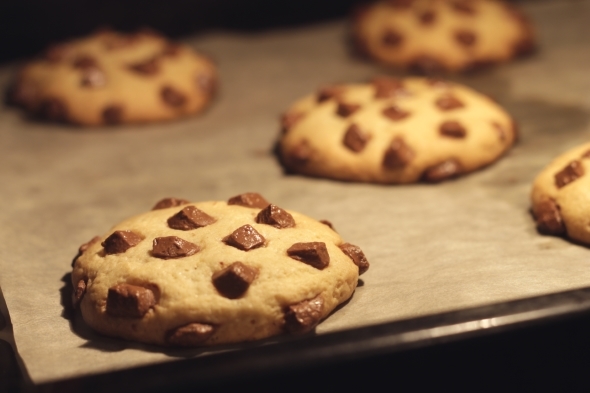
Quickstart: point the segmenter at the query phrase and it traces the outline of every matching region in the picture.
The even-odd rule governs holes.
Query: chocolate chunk
[[[193,243],[187,241],[176,236],[169,236],[165,237],[158,237],[153,240],[152,256],[163,259],[171,259],[187,257],[193,255],[199,251],[200,251],[200,247]]]
[[[304,117],[304,113],[294,112],[290,112],[292,113],[287,112],[281,116],[281,121],[280,119],[282,132],[284,134],[288,132],[292,127]]]
[[[359,270],[359,275],[367,271],[369,267],[369,263],[361,249],[359,247],[349,243],[342,243],[339,247],[353,262],[354,264],[358,266]]]
[[[84,87],[92,87],[90,88],[102,87],[106,85],[106,78],[104,73],[99,68],[95,67],[89,67],[83,69],[80,85]]]
[[[92,238],[92,239],[85,243],[80,246],[77,254],[72,261],[71,266],[73,267],[77,259],[84,254],[85,251],[92,245],[100,241],[100,236],[96,236]]]
[[[455,109],[464,107],[464,104],[458,99],[454,96],[450,94],[446,94],[438,98],[435,103],[438,107],[439,108],[444,111],[454,110]]]
[[[383,162],[383,166],[388,169],[401,169],[405,167],[414,158],[415,154],[413,150],[407,145],[402,137],[395,137],[386,151],[384,155]]]
[[[176,108],[182,107],[187,101],[186,96],[177,90],[169,86],[164,86],[161,90],[160,94],[165,103],[169,106]]]
[[[267,207],[260,211],[256,217],[256,222],[262,224],[266,224],[274,227],[280,229],[286,228],[295,227],[296,223],[292,215],[286,211],[277,206],[273,204],[269,204]]]
[[[396,78],[388,77],[377,77],[372,80],[372,83],[375,88],[375,98],[389,98],[397,95],[401,95],[406,93],[402,81]]]
[[[453,138],[465,138],[466,134],[466,129],[457,121],[445,121],[440,125],[439,130],[441,135]]]
[[[312,154],[312,150],[307,140],[303,139],[295,146],[291,149],[288,153],[289,158],[292,163],[297,166],[303,166],[307,164],[311,158]]]
[[[213,335],[215,328],[213,325],[201,323],[191,323],[168,331],[167,336],[167,342],[172,345],[179,346],[187,346],[185,347],[200,345]]]
[[[476,43],[476,38],[477,38],[474,32],[469,31],[465,30],[456,31],[454,36],[457,41],[457,42],[466,47],[469,47]]]
[[[53,121],[64,122],[67,118],[67,112],[66,105],[60,99],[54,98],[48,98],[42,101],[38,109],[39,116]]]
[[[153,291],[144,287],[122,283],[109,288],[107,298],[106,307],[106,311],[110,316],[129,318],[141,318],[156,304],[156,300]]]
[[[581,158],[590,158],[590,150],[587,151],[583,154],[582,154]]]
[[[135,246],[140,243],[144,239],[139,235],[131,231],[115,231],[100,244],[104,247],[105,254],[115,254],[124,253],[128,249]]]
[[[155,57],[145,61],[129,65],[128,68],[133,71],[140,74],[145,75],[153,75],[159,72],[160,68],[159,66],[158,59]]]
[[[443,64],[438,60],[432,57],[424,55],[415,57],[411,62],[410,60],[409,68],[412,72],[420,74],[428,75],[435,74],[442,72],[445,68]]]
[[[335,231],[335,230],[332,223],[330,221],[326,220],[319,220],[319,222],[327,226],[331,229]]]
[[[383,108],[382,114],[388,118],[394,121],[398,121],[403,119],[409,116],[410,112],[404,110],[395,105],[392,105],[388,107],[384,109]]]
[[[343,92],[343,88],[336,86],[329,86],[320,89],[317,94],[317,102],[320,103],[331,99],[338,98]]]
[[[72,63],[73,67],[79,69],[94,68],[98,68],[98,64],[97,60],[93,57],[88,55],[80,55],[76,57]]]
[[[321,295],[319,295],[312,299],[305,300],[295,304],[285,307],[284,311],[285,327],[286,331],[293,334],[302,334],[310,331],[319,323],[322,316],[322,312],[324,301]]]
[[[363,131],[358,125],[352,124],[347,130],[344,136],[343,144],[349,149],[354,152],[358,152],[362,151],[365,147],[371,136]]]
[[[584,169],[580,161],[576,160],[570,162],[566,167],[559,172],[555,174],[555,184],[559,189],[574,181],[584,175]]]
[[[536,50],[536,45],[532,37],[527,37],[523,39],[516,42],[513,46],[513,52],[515,56],[523,56],[528,55],[532,53]]]
[[[340,116],[345,118],[351,115],[362,107],[360,106],[362,105],[339,102],[338,105],[336,113]]]
[[[247,224],[237,229],[224,239],[224,241],[226,244],[242,250],[246,251],[263,246],[265,242],[265,238],[250,225]]]
[[[393,7],[398,8],[409,8],[412,4],[414,0],[387,0],[387,4]]]
[[[175,57],[180,53],[181,49],[179,45],[170,43],[168,43],[161,52],[162,56],[169,57]]]
[[[109,105],[103,109],[102,115],[103,121],[104,119],[105,124],[112,124],[110,125],[119,124],[122,122],[123,112],[123,108],[119,105]]]
[[[217,220],[194,206],[187,206],[167,220],[168,226],[173,229],[182,230],[186,231],[203,227],[215,223]]]
[[[196,76],[197,86],[200,90],[206,94],[211,95],[216,91],[217,87],[217,80],[214,75],[203,73],[201,73]]]
[[[503,142],[506,141],[507,137],[507,132],[505,128],[500,123],[496,122],[492,122],[492,127],[493,125],[494,129],[498,135],[499,139]]]
[[[534,208],[534,214],[538,231],[545,234],[552,235],[561,235],[566,233],[566,228],[561,215],[559,207],[553,199],[549,199],[544,201],[543,201]]]
[[[441,162],[440,164],[438,164],[430,167],[426,169],[423,175],[423,180],[429,182],[438,182],[452,178],[457,176],[461,174],[462,170],[461,163],[457,160],[453,158]]]
[[[264,197],[257,193],[245,193],[233,197],[228,200],[228,205],[237,205],[247,207],[258,208],[262,209],[266,207],[270,204]]]
[[[369,58],[371,53],[370,49],[369,40],[367,37],[362,37],[359,35],[353,37],[354,49],[356,50],[356,54],[362,57]],[[360,19],[356,19],[354,20],[358,20]]]
[[[156,203],[156,205],[151,209],[154,210],[163,209],[171,207],[175,207],[191,203],[187,200],[171,197],[169,198],[165,198]]]
[[[452,3],[451,4],[453,9],[458,12],[467,15],[475,15],[476,11],[472,3],[468,1],[457,1]]]
[[[382,37],[381,41],[383,45],[394,47],[399,46],[403,41],[403,36],[399,33],[393,30],[389,29],[389,30],[385,31]]]
[[[430,10],[424,12],[420,14],[419,19],[422,25],[429,25],[433,24],[436,18],[436,14],[434,11]]]
[[[287,251],[288,256],[318,269],[322,270],[329,265],[330,258],[326,246],[324,242],[307,242],[303,243],[294,243]]]
[[[229,299],[234,299],[242,297],[256,277],[258,273],[258,269],[246,265],[240,262],[235,262],[224,269],[213,274],[212,278],[213,284],[220,294]]]
[[[79,280],[74,291],[75,306],[76,305],[82,300],[82,299],[85,293],[86,293],[87,285],[86,281],[84,279],[80,279],[82,280]]]

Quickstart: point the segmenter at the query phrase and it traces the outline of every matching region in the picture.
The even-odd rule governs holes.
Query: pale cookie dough
[[[516,138],[516,126],[509,114],[491,99],[467,87],[455,83],[423,78],[398,79],[380,76],[371,83],[328,86],[294,104],[282,117],[282,134],[278,143],[278,154],[284,166],[290,171],[307,175],[351,181],[385,183],[437,182],[474,171],[495,161],[512,146]]]
[[[67,122],[82,125],[92,125],[149,122],[168,120],[197,113],[203,110],[212,98],[216,89],[217,79],[215,67],[211,61],[188,46],[174,43],[151,31],[143,31],[133,34],[124,34],[111,31],[101,31],[90,36],[50,47],[40,58],[32,61],[22,67],[9,94],[10,101],[26,110],[34,116],[52,121]]]
[[[586,143],[562,154],[553,160],[537,177],[534,182],[531,196],[533,213],[538,229],[541,233],[559,236],[565,236],[578,242],[590,244],[590,172],[590,143]]]
[[[521,11],[514,6],[501,1],[491,0],[391,0],[377,2],[360,8],[353,16],[353,37],[359,50],[374,59],[384,64],[428,73],[442,71],[463,71],[509,60],[517,56],[532,52],[535,47],[534,33],[530,23]]]
[[[152,211],[126,220],[101,237],[96,237],[82,246],[73,262],[72,282],[74,289],[73,300],[87,324],[102,334],[148,343],[177,346],[211,345],[255,340],[283,333],[304,333],[310,331],[338,305],[351,297],[357,285],[359,275],[368,270],[369,264],[360,248],[343,241],[328,222],[320,222],[295,212],[285,210],[268,202],[257,193],[246,193],[224,201],[193,203],[180,199],[168,198],[158,203]]]

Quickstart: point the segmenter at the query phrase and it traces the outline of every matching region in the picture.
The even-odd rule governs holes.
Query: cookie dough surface
[[[226,201],[194,203],[175,199],[170,203],[157,205],[152,211],[129,219],[116,226],[104,236],[95,238],[83,246],[73,263],[74,304],[78,306],[84,319],[92,328],[104,334],[154,344],[183,346],[210,345],[255,340],[286,332],[303,333],[311,330],[339,304],[350,298],[356,287],[359,274],[368,269],[368,262],[359,248],[345,242],[329,225],[271,204],[249,192]]]
[[[568,237],[576,241],[590,245],[590,143],[586,143],[562,154],[556,158],[538,175],[533,184],[531,196],[533,213],[539,231],[545,234]]]
[[[50,47],[40,58],[24,65],[19,72],[8,98],[15,104],[22,107],[34,116],[53,121],[67,122],[82,125],[94,125],[161,121],[201,112],[210,101],[216,89],[217,79],[215,67],[211,61],[188,46],[174,43],[151,31],[145,31],[132,34],[123,34],[111,31],[101,31],[90,36]]]
[[[422,78],[398,79],[378,76],[372,83],[328,86],[297,102],[282,116],[282,133],[278,145],[279,156],[284,166],[290,171],[307,175],[352,181],[383,183],[411,183],[420,181],[437,182],[474,171],[495,161],[512,146],[516,138],[516,126],[509,114],[491,99],[465,86],[445,81]]]
[[[535,49],[534,34],[530,23],[520,10],[514,6],[500,1],[489,0],[390,0],[377,2],[362,8],[355,14],[353,22],[353,35],[359,49],[364,53],[382,63],[403,68],[408,68],[427,73],[439,71],[463,71],[494,63],[503,62],[520,55],[529,53]]]

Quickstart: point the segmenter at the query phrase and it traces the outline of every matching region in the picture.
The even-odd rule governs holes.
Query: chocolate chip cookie
[[[443,71],[463,71],[491,64],[507,61],[517,56],[531,53],[535,47],[534,31],[528,19],[516,6],[495,0],[386,0],[364,6],[354,13],[353,24],[353,37],[360,51],[381,63],[424,73],[431,73]]]
[[[103,236],[94,238],[82,246],[73,262],[72,283],[74,288],[73,299],[89,326],[106,335],[155,344],[177,346],[210,345],[255,340],[286,332],[295,334],[309,332],[339,304],[350,298],[356,287],[359,275],[368,270],[369,262],[359,247],[343,241],[327,222],[320,222],[270,203],[257,193],[247,193],[222,201],[191,203],[182,199],[168,198],[159,202],[152,211],[127,220],[116,226]]]
[[[21,68],[9,94],[10,101],[37,117],[52,121],[67,122],[82,125],[95,125],[163,121],[197,113],[203,110],[211,100],[216,90],[217,80],[215,67],[209,59],[185,45],[174,43],[151,31],[142,31],[132,34],[124,34],[111,31],[100,31],[90,36],[50,47],[39,58],[28,63]]]
[[[553,160],[537,177],[534,182],[531,196],[532,202],[532,211],[539,232],[550,235],[565,236],[582,243],[590,244],[590,230],[588,218],[590,214],[590,173],[590,143],[586,143],[562,154]]]
[[[474,171],[495,161],[512,146],[516,138],[516,126],[509,114],[491,99],[465,86],[440,80],[421,78],[398,79],[387,77],[377,77],[370,83],[327,86],[295,103],[281,118],[282,133],[277,149],[282,163],[288,171],[314,176],[351,181],[386,183],[438,182]]]

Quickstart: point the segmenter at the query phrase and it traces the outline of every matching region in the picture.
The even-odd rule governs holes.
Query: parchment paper
[[[278,133],[277,117],[292,101],[331,81],[362,81],[384,70],[351,56],[344,42],[346,27],[344,21],[256,34],[218,32],[186,40],[218,59],[223,91],[205,115],[164,124],[85,130],[30,121],[10,107],[0,111],[0,240],[0,284],[10,312],[17,347],[33,382],[40,382],[199,355],[202,350],[168,350],[101,337],[92,333],[79,318],[70,320],[60,301],[68,295],[63,280],[79,245],[125,218],[148,210],[161,197],[174,196],[195,200],[224,200],[241,192],[258,191],[277,204],[319,219],[329,219],[345,239],[362,247],[372,264],[349,304],[337,311],[318,327],[317,334],[405,318],[566,290],[590,285],[590,250],[562,239],[539,235],[528,212],[531,179],[557,154],[588,139],[590,135],[590,1],[558,1],[524,3],[538,27],[542,49],[535,57],[458,79],[493,96],[515,116],[521,124],[521,143],[497,164],[469,176],[438,185],[386,186],[346,183],[284,175],[270,151]],[[5,87],[15,68],[10,65],[0,70],[0,87]]]

